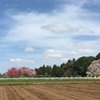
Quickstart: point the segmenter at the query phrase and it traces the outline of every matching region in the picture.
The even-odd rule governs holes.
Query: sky
[[[9,68],[13,67],[17,67],[26,66],[33,69],[42,66],[43,64],[47,65],[51,65],[56,64],[58,65],[62,63],[67,62],[68,59],[78,58],[82,56],[93,56],[97,55],[100,51],[100,5],[100,0],[0,0],[0,71],[1,73],[6,72]]]

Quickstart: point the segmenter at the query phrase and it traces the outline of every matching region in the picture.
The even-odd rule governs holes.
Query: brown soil
[[[31,85],[24,85],[16,86],[18,85],[14,86],[0,86],[0,100],[100,100],[100,83],[77,83],[75,84],[71,83],[68,83],[64,84],[58,84],[60,85],[54,84],[53,86],[53,84]]]

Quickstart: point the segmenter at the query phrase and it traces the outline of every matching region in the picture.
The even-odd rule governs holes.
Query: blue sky
[[[99,51],[100,53],[100,25],[99,21],[100,15],[100,0],[83,0],[85,1],[79,0],[0,0],[0,57],[0,65],[1,67],[0,72],[6,72],[8,68],[13,67],[27,66],[34,69],[35,68],[40,66],[44,64],[49,65],[58,64],[58,65],[64,62],[67,62],[68,59],[76,58],[76,59],[81,56],[89,56],[91,55],[95,56]]]

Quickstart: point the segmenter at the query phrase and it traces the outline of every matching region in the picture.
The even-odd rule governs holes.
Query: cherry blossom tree
[[[35,71],[30,69],[26,67],[23,67],[19,68],[19,71],[20,75],[29,76],[34,76],[36,74]]]
[[[6,76],[7,75],[11,77],[18,77],[19,75],[20,74],[18,69],[13,67],[7,70],[9,71],[6,72]]]
[[[13,67],[9,69],[6,73],[6,75],[10,76],[11,77],[18,77],[22,76],[27,77],[31,77],[35,75],[36,75],[36,71],[28,68],[26,67],[24,67],[16,68]]]

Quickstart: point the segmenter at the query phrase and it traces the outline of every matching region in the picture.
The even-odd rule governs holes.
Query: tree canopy
[[[53,67],[47,65],[47,66],[44,65],[38,68],[36,68],[37,75],[44,76],[49,76],[60,77],[65,76],[69,77],[74,76],[72,77],[77,76],[86,76],[87,67],[91,64],[92,61],[96,59],[96,57],[91,56],[87,57],[83,56],[84,57],[81,57],[76,60],[75,59],[74,57],[72,60],[70,58],[67,62],[66,60],[66,63],[62,63],[60,66],[56,65],[51,66]],[[100,54],[96,56],[98,57],[97,58],[100,56]]]

